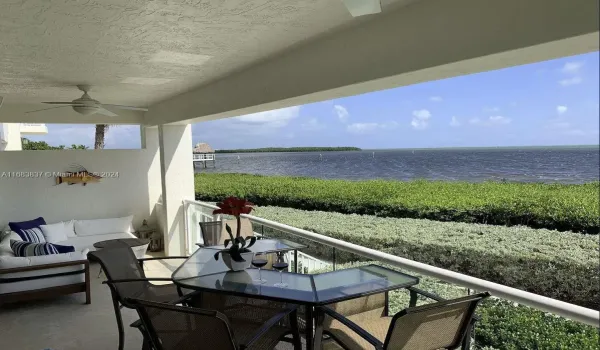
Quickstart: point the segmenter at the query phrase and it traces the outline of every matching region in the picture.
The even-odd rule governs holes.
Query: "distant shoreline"
[[[369,151],[373,152],[378,151],[427,151],[480,150],[513,150],[517,149],[522,150],[557,149],[599,149],[600,145],[537,145],[533,146],[530,145],[526,146],[499,146],[495,147],[489,146],[450,147],[411,148],[386,148],[372,149],[370,148],[362,149],[358,147],[274,147],[243,149],[229,149],[217,150],[214,152],[223,154],[230,153],[246,153],[289,152],[325,152],[348,151]]]
[[[215,153],[250,153],[273,152],[323,152],[346,151],[361,151],[362,149],[355,147],[270,147],[266,148],[242,149],[237,149],[215,150]]]

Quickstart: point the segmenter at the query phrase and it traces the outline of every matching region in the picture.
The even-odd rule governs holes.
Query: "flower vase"
[[[221,253],[223,261],[228,268],[233,271],[242,271],[250,267],[254,256],[253,252],[248,251],[248,252],[241,253],[242,258],[246,261],[238,262],[233,260],[228,252],[223,252]]]

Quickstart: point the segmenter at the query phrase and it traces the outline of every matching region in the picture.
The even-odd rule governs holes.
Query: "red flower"
[[[230,215],[238,217],[242,214],[248,214],[252,211],[252,207],[254,204],[244,199],[237,198],[232,196],[227,198],[221,202],[216,204],[220,209],[214,209],[213,214],[223,214]]]

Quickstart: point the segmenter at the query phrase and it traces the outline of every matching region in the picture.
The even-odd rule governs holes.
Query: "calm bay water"
[[[307,176],[328,179],[347,179],[351,180],[380,179],[412,180],[421,179],[477,182],[491,180],[503,180],[519,182],[544,182],[581,183],[599,180],[600,152],[598,146],[582,146],[580,147],[564,147],[496,148],[392,150],[368,150],[353,152],[260,153],[217,154],[216,168],[203,169],[197,166],[195,172],[211,172],[244,173],[267,175]]]

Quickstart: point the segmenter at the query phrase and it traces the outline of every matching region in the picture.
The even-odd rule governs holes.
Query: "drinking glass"
[[[267,281],[261,278],[261,268],[265,266],[268,262],[268,261],[260,256],[254,256],[256,257],[252,260],[251,264],[257,268],[258,268],[258,278],[253,281],[258,284],[263,284],[267,282]]]
[[[274,264],[273,263],[272,267],[280,272],[280,283],[277,283],[273,285],[276,287],[284,288],[288,286],[288,284],[283,282],[282,275],[283,270],[286,270],[288,267],[288,263],[284,262],[278,262]]]

